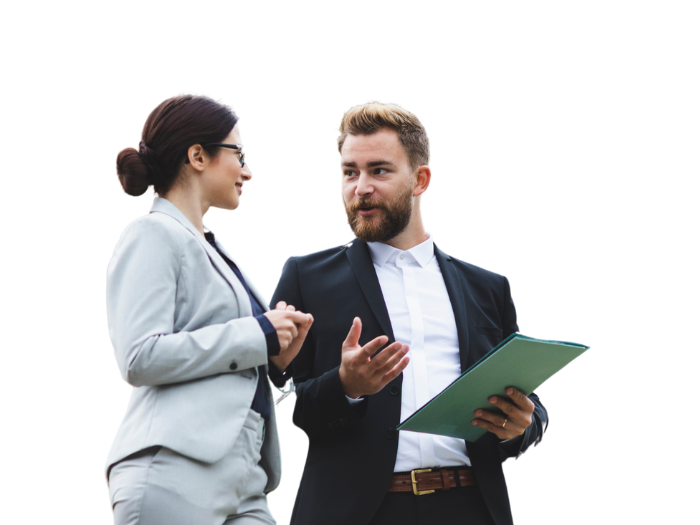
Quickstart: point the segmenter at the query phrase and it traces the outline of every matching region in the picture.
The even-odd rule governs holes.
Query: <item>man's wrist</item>
[[[347,378],[342,364],[339,369],[339,377],[343,390],[347,398],[357,399],[362,396],[362,392],[357,392],[350,388],[347,383]]]

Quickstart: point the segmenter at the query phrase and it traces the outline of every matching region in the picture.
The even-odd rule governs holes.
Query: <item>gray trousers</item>
[[[259,464],[261,457],[260,452],[264,436],[264,419],[256,412],[251,410],[231,451],[221,460],[213,464],[203,463],[181,455],[165,447],[152,447],[132,455],[114,465],[109,472],[109,487],[116,525],[276,525],[269,511],[266,496],[263,492],[267,482],[267,475]]]

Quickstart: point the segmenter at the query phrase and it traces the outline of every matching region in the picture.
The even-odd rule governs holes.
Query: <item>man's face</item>
[[[368,242],[387,242],[405,230],[410,221],[413,208],[413,194],[415,179],[409,163],[407,154],[399,139],[397,132],[389,129],[382,129],[370,135],[347,135],[341,151],[342,185],[343,197],[349,224],[358,239]]]

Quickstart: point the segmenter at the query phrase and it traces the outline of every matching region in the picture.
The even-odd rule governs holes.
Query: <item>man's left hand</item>
[[[508,397],[492,396],[487,401],[499,409],[502,413],[480,409],[474,411],[477,418],[472,420],[472,424],[481,427],[494,434],[502,440],[511,439],[523,434],[525,430],[531,423],[535,405],[524,393],[513,387],[509,387],[505,389]]]

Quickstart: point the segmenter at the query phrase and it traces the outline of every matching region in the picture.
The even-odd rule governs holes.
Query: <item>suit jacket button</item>
[[[238,366],[236,362],[232,362],[229,367],[230,370],[236,370]]]
[[[397,385],[393,385],[390,387],[390,391],[391,395],[398,395],[400,389],[399,388]]]
[[[396,429],[393,427],[389,427],[387,430],[386,434],[387,438],[392,439],[396,436]]]

